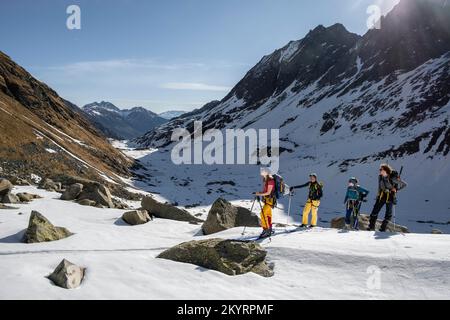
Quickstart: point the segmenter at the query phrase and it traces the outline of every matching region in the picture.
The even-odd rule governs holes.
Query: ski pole
[[[255,204],[256,202],[257,197],[256,196],[253,202],[252,206],[250,210],[250,212],[252,212]],[[242,236],[244,236],[246,231],[247,226],[245,226],[243,232],[242,231]]]
[[[288,212],[288,215],[286,223],[286,229],[289,222],[290,216],[291,204],[292,198],[292,194],[290,191],[289,196]]]

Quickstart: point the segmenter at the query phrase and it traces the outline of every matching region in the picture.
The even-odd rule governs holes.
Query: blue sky
[[[221,99],[244,76],[246,72],[264,56],[283,46],[292,40],[303,38],[308,31],[320,24],[328,26],[338,22],[343,23],[350,31],[360,34],[367,32],[368,5],[379,5],[385,14],[398,0],[210,0],[83,0],[18,0],[10,1],[0,0],[0,49],[32,73],[37,78],[47,83],[63,97],[81,106],[94,101],[107,100],[122,108],[136,106],[143,106],[158,112],[169,110],[190,110],[214,99]],[[68,30],[66,26],[66,8],[73,3],[81,7],[81,30]]]

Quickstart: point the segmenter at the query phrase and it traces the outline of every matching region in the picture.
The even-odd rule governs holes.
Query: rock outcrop
[[[123,220],[130,225],[140,225],[145,224],[150,221],[152,220],[147,211],[145,210],[135,210],[124,213],[122,217]]]
[[[233,206],[230,202],[220,198],[221,199],[216,200],[209,212],[207,218],[202,227],[204,234],[207,235],[219,232],[236,227],[260,227],[260,222],[258,217],[247,209],[240,207]]]
[[[23,242],[28,243],[37,243],[54,241],[63,239],[73,235],[70,231],[65,228],[61,227],[56,227],[47,219],[43,215],[36,211],[32,211],[29,221],[29,224],[23,238]]]
[[[13,185],[20,186],[30,186],[30,183],[25,179],[24,179],[17,177],[12,177],[10,180],[10,181]]]
[[[72,263],[65,259],[57,266],[57,267],[52,274],[50,274],[48,278],[56,285],[63,288],[68,289],[74,289],[80,286],[84,278],[85,272],[85,268],[78,266]]]
[[[387,232],[404,233],[409,233],[409,231],[407,227],[396,224],[394,226],[394,222],[390,222],[387,227]],[[367,230],[369,226],[370,218],[368,215],[362,214],[360,215],[359,216],[359,229],[362,230]],[[331,224],[331,228],[338,229],[343,229],[345,226],[345,218],[343,217],[340,217],[332,219]],[[378,220],[376,224],[376,230],[379,230],[383,221],[382,220]]]
[[[54,182],[53,180],[49,178],[46,178],[42,180],[39,186],[40,189],[44,189],[48,191],[58,192],[61,191],[62,188],[61,183]]]
[[[61,196],[61,200],[70,201],[77,199],[77,198],[81,193],[83,189],[83,185],[80,183],[76,183],[66,187],[66,188],[64,192]]]
[[[78,197],[78,200],[83,200],[88,199],[96,202],[96,205],[100,205],[109,208],[114,208],[114,206],[111,195],[109,189],[105,186],[100,183],[94,182],[82,185],[84,186],[82,191]]]
[[[178,262],[187,263],[218,271],[231,276],[244,274],[249,272],[253,272],[265,277],[271,277],[274,273],[272,269],[266,262],[266,252],[260,245],[255,242],[248,242],[218,239],[209,239],[207,240],[186,242],[169,249],[161,253],[158,258],[166,259]]]
[[[149,214],[155,217],[165,219],[196,223],[199,222],[203,222],[203,221],[193,216],[187,211],[168,204],[159,203],[151,197],[147,196],[142,199],[141,205],[143,209],[147,210]]]

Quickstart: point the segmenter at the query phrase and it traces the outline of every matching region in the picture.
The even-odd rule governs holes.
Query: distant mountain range
[[[110,102],[101,101],[103,102],[95,102],[84,106],[82,110],[96,127],[108,137],[118,139],[132,139],[142,135],[160,125],[168,121],[168,119],[146,109],[142,107],[136,107],[131,109],[123,110],[120,109]]]
[[[185,111],[168,111],[159,114],[160,117],[165,119],[167,120],[171,120],[175,118],[179,117],[186,113]]]

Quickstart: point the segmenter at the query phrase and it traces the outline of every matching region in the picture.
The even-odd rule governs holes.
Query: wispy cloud
[[[151,69],[156,70],[163,70],[174,71],[186,69],[193,69],[208,68],[205,64],[196,62],[166,63],[160,62],[156,60],[140,59],[113,59],[109,60],[85,61],[58,66],[44,67],[42,69],[67,72],[70,73],[77,73],[113,71],[128,70],[134,69],[143,70],[147,70]]]
[[[183,90],[204,91],[230,91],[231,87],[206,84],[201,83],[179,82],[171,82],[169,83],[165,83],[161,85],[161,88],[165,89],[178,90]]]

